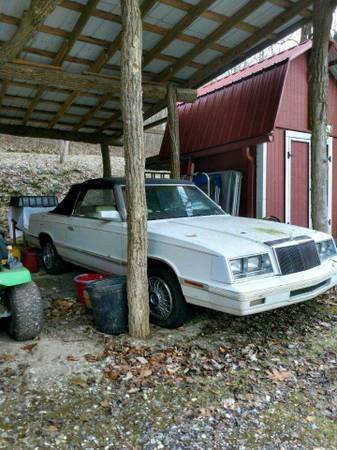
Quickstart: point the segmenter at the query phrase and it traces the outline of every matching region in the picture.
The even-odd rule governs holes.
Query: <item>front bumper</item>
[[[281,276],[273,276],[265,278],[256,279],[252,279],[230,285],[210,285],[205,289],[198,289],[188,286],[182,286],[183,292],[188,303],[203,306],[235,315],[244,316],[278,308],[292,304],[312,299],[337,285],[337,258],[326,261],[319,266],[312,269],[294,274]]]

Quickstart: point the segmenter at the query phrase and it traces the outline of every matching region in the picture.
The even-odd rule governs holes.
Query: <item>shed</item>
[[[179,104],[181,151],[181,159],[194,161],[196,171],[209,173],[227,170],[237,170],[243,173],[240,215],[251,217],[275,216],[283,222],[304,226],[310,226],[310,160],[311,134],[309,122],[309,64],[312,41],[310,40],[233,74],[199,88],[197,101],[193,104]],[[330,217],[334,235],[337,236],[337,194],[333,195],[337,188],[337,99],[336,66],[337,62],[336,45],[332,41],[330,49],[329,116],[329,136],[327,147],[329,154],[329,201]],[[166,160],[169,156],[169,147],[168,130],[166,130],[160,153],[160,160]]]

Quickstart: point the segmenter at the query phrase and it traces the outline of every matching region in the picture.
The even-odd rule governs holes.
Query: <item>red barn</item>
[[[311,135],[309,123],[309,61],[312,42],[308,41],[304,43],[227,77],[209,84],[199,90],[198,100],[193,104],[180,104],[179,109],[181,152],[181,159],[193,161],[195,165],[195,170],[208,173],[227,170],[237,170],[243,174],[243,180],[240,209],[240,215],[252,217],[276,216],[282,221],[303,226],[310,226],[310,167]],[[337,52],[335,44],[331,43],[330,52],[329,113],[329,138],[327,144],[330,168],[328,181],[330,212],[333,234],[337,236]],[[166,130],[160,153],[160,160],[168,160],[170,152],[168,130]],[[186,164],[182,164],[183,172]]]

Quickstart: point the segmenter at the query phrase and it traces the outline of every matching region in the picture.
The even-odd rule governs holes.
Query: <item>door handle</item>
[[[74,231],[74,230],[73,226],[68,226],[68,228],[67,226],[68,230],[73,231]]]

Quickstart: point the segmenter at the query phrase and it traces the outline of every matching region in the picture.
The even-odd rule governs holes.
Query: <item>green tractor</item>
[[[30,272],[19,263],[10,257],[2,236],[0,233],[0,319],[5,319],[8,325],[8,333],[15,339],[19,341],[29,340],[38,336],[41,332],[43,321],[43,304],[40,292],[38,287],[32,280]]]

